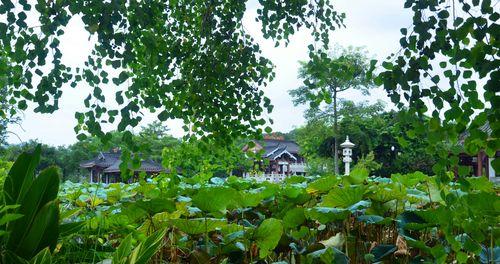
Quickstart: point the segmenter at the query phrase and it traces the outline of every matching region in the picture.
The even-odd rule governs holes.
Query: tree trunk
[[[334,111],[334,169],[335,175],[339,175],[338,153],[338,123],[337,104],[337,91],[338,90],[334,89],[333,97]]]

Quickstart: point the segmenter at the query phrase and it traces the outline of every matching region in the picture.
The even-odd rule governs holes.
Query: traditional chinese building
[[[483,176],[488,177],[490,181],[495,182],[500,182],[500,172],[495,171],[492,165],[492,161],[496,158],[500,158],[500,150],[497,150],[494,156],[488,156],[484,150],[479,150],[475,155],[471,155],[464,152],[459,154],[459,165],[463,166],[467,166],[471,167],[471,173],[475,176]],[[494,140],[491,138],[492,130],[489,123],[487,123],[478,129],[480,130],[488,135],[488,140]],[[470,135],[468,131],[460,135],[459,141],[459,145],[464,146],[465,142]]]
[[[268,136],[263,139],[265,140],[254,141],[255,146],[251,147],[245,146],[243,150],[246,152],[250,151],[254,153],[262,152],[261,159],[255,161],[255,166],[256,173],[247,172],[244,176],[247,177],[252,177],[263,178],[260,180],[275,181],[282,181],[285,177],[293,175],[305,175],[306,171],[306,166],[305,159],[299,153],[300,149],[299,145],[294,141],[286,140],[282,137],[278,136]]]
[[[88,169],[89,173],[89,182],[94,183],[99,182],[108,183],[121,182],[122,180],[120,170],[120,166],[121,162],[120,157],[121,153],[119,149],[114,149],[109,152],[101,152],[93,159],[80,163],[80,167]],[[164,171],[163,167],[159,164],[151,160],[143,160],[139,169],[134,169],[134,176],[138,176],[139,172],[143,172],[149,175],[154,175]]]

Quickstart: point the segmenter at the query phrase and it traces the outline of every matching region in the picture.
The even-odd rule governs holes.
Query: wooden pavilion
[[[488,177],[490,181],[495,182],[500,182],[500,172],[495,171],[492,165],[492,161],[496,158],[500,158],[500,150],[497,150],[494,156],[490,157],[486,154],[484,150],[479,150],[475,155],[471,155],[464,152],[459,154],[459,165],[463,166],[467,166],[471,167],[471,172],[473,176],[483,176]],[[491,139],[492,130],[489,123],[487,123],[479,128],[480,130],[488,134],[489,140]],[[468,131],[467,131],[460,135],[459,144],[462,146],[464,146],[466,140],[470,135]]]
[[[120,182],[122,181],[120,169],[121,160],[120,159],[121,151],[116,148],[108,152],[101,152],[93,159],[80,163],[80,167],[83,168],[88,169],[89,173],[89,182],[94,183],[98,182],[109,183]],[[139,172],[143,172],[151,176],[159,173],[166,170],[159,164],[151,160],[142,160],[141,165],[139,169],[134,169],[134,176],[138,176]],[[132,181],[133,179],[128,180]]]

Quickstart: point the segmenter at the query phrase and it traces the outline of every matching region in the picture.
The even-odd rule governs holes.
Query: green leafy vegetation
[[[356,143],[353,153],[355,162],[367,162],[369,158],[373,158],[372,163],[367,165],[373,170],[373,174],[381,176],[388,176],[394,173],[406,173],[421,171],[429,174],[433,173],[432,169],[440,156],[428,150],[436,148],[435,144],[431,147],[427,137],[417,138],[411,138],[406,135],[411,132],[410,118],[405,111],[384,111],[385,106],[381,101],[371,105],[365,102],[357,103],[351,101],[343,100],[338,103],[338,138],[344,141],[347,135],[352,142]],[[334,113],[332,105],[320,109],[316,108],[309,108],[306,114],[307,124],[294,130],[290,134],[298,143],[301,147],[301,154],[307,158],[311,173],[319,173],[334,172],[333,161],[335,131],[334,127]],[[449,149],[451,144],[440,142],[439,146],[444,150]]]
[[[412,10],[413,20],[411,27],[401,29],[400,50],[381,63],[381,68],[375,79],[375,83],[384,87],[393,103],[401,109],[409,107],[407,117],[412,129],[407,135],[413,138],[426,137],[434,148],[429,151],[439,155],[440,160],[433,169],[444,181],[448,180],[446,173],[449,167],[458,166],[458,158],[449,158],[449,152],[442,149],[439,144],[446,139],[455,144],[460,134],[467,130],[470,136],[465,140],[463,149],[457,148],[451,149],[454,156],[464,151],[472,155],[483,149],[490,157],[494,157],[500,146],[500,110],[498,89],[500,53],[498,44],[499,20],[500,16],[496,4],[489,0],[477,1],[427,1],[406,0],[404,7]],[[496,171],[500,171],[500,159],[496,158],[492,165]],[[480,129],[484,124],[489,124],[492,133],[486,133]],[[371,65],[376,66],[376,60]]]
[[[380,261],[407,263],[411,261],[446,263],[456,260],[460,263],[478,262],[490,263],[499,242],[497,222],[500,216],[500,200],[497,195],[498,189],[483,178],[467,178],[468,188],[453,183],[442,185],[436,176],[430,177],[420,172],[404,175],[396,174],[389,178],[370,177],[364,167],[356,167],[350,176],[293,176],[280,184],[264,182],[260,183],[232,176],[225,180],[213,178],[209,181],[163,174],[149,180],[131,184],[117,183],[107,185],[98,184],[63,182],[56,197],[59,177],[56,170],[46,169],[36,178],[11,177],[24,172],[27,176],[35,167],[40,151],[39,147],[33,154],[24,153],[14,165],[4,187],[5,203],[1,219],[7,223],[3,236],[7,242],[21,237],[29,230],[40,230],[52,239],[42,239],[40,245],[30,243],[30,249],[6,242],[3,258],[48,258],[54,263],[111,261],[115,263],[182,262],[207,263],[249,263],[261,260],[268,262],[343,263],[372,263]],[[26,229],[24,220],[35,217],[56,216],[48,227],[37,227],[45,221],[33,221],[34,227]],[[59,205],[60,210],[51,213],[45,208]],[[24,227],[12,236],[15,227]],[[22,206],[15,206],[14,202],[20,199]],[[27,190],[31,195],[22,197]],[[29,211],[24,208],[40,211]]]
[[[115,131],[111,133],[111,137],[107,143],[103,143],[98,137],[91,137],[68,146],[60,146],[56,147],[42,144],[42,152],[41,159],[37,167],[40,170],[53,166],[59,167],[62,180],[69,180],[77,182],[81,180],[82,176],[87,176],[88,172],[78,167],[81,162],[95,158],[101,152],[106,152],[115,148],[122,148],[126,149],[126,143],[122,139],[123,133]],[[162,150],[165,148],[173,148],[181,142],[167,133],[169,129],[156,122],[142,128],[138,133],[130,135],[134,141],[142,142],[146,147],[140,154],[143,159],[151,159],[157,162],[162,162]],[[22,152],[34,149],[39,143],[32,140],[21,144],[6,144],[0,147],[1,160],[8,162],[13,162]]]
[[[2,258],[4,263],[13,263],[17,262],[17,258],[21,258],[29,260],[37,255],[37,253],[47,247],[54,251],[59,234],[59,206],[56,200],[59,187],[59,176],[54,168],[47,168],[35,178],[34,172],[40,158],[40,146],[37,147],[32,154],[23,153],[12,166],[3,186],[2,223]]]
[[[290,176],[283,183],[257,182],[231,175],[234,170],[251,166],[252,156],[242,154],[240,138],[258,139],[270,131],[268,113],[274,108],[262,89],[275,77],[272,62],[263,56],[259,44],[246,31],[242,22],[249,1],[122,1],[3,1],[0,5],[0,140],[2,151],[0,178],[3,182],[0,209],[0,254],[2,263],[381,263],[500,263],[500,203],[498,187],[486,179],[465,177],[469,168],[458,166],[460,152],[474,155],[482,151],[492,158],[500,148],[498,9],[491,0],[449,1],[405,0],[404,5],[413,15],[411,27],[401,29],[400,49],[382,62],[371,61],[357,48],[329,54],[330,32],[343,25],[344,15],[336,11],[330,1],[257,1],[256,18],[265,39],[286,46],[291,36],[303,27],[311,33],[315,42],[309,45],[309,61],[303,63],[300,74],[305,84],[291,92],[298,104],[309,103],[307,125],[285,136],[297,139],[310,163],[309,176]],[[24,146],[5,146],[6,127],[32,104],[36,113],[52,113],[58,109],[64,86],[90,87],[84,110],[75,114],[78,143],[57,149],[30,143]],[[93,184],[64,181],[77,174],[77,163],[104,149],[118,146],[123,147],[123,176],[141,155],[162,161],[169,171],[147,179],[141,177],[134,183]],[[64,64],[59,44],[71,19],[80,19],[95,43],[84,65],[70,67]],[[338,99],[338,93],[353,88],[366,93],[373,85],[383,86],[399,112],[386,112],[383,105],[356,104]],[[347,175],[339,176],[337,144],[348,134],[358,145],[355,152],[357,166]],[[161,121],[183,119],[186,136],[182,142],[169,136]],[[155,114],[158,120],[135,135],[131,130],[141,123],[145,110]],[[104,124],[116,125],[117,131],[103,132]],[[112,97],[102,91],[107,84],[112,85]],[[491,166],[500,172],[500,160],[496,157]],[[457,143],[465,131],[468,137]],[[481,130],[487,124],[491,131]]]
[[[111,135],[102,131],[102,123],[116,123],[120,132],[137,126],[143,118],[141,111],[148,110],[155,113],[160,121],[178,118],[186,122],[185,131],[191,134],[214,139],[223,142],[241,136],[259,136],[267,120],[261,116],[272,109],[270,101],[258,87],[267,85],[274,77],[272,62],[262,56],[260,45],[246,32],[242,21],[249,1],[171,1],[155,0],[151,2],[121,1],[104,2],[62,1],[32,3],[24,1],[16,2],[8,0],[1,3],[0,14],[7,19],[0,22],[0,43],[6,62],[10,81],[7,94],[8,100],[16,103],[20,110],[26,109],[28,101],[34,103],[36,112],[51,113],[59,109],[59,100],[63,93],[62,86],[69,84],[73,87],[82,84],[90,87],[91,91],[84,101],[86,110],[75,114],[78,123],[75,128],[81,140],[92,134],[108,140]],[[329,44],[329,31],[342,26],[344,15],[335,11],[331,3],[323,1],[300,1],[293,4],[271,1],[258,1],[256,20],[260,23],[263,36],[279,45],[286,45],[293,34],[301,28],[311,29],[314,41]],[[86,31],[97,40],[84,66],[72,67],[61,62],[61,39],[70,20],[76,17],[80,17]],[[105,84],[115,84],[116,90],[112,96],[106,96],[102,89]],[[36,27],[27,24],[27,15],[38,17]],[[109,107],[110,99],[117,103],[118,107]],[[131,144],[134,153],[141,144]]]
[[[339,94],[350,89],[356,89],[361,91],[365,94],[369,94],[369,89],[373,86],[371,78],[367,78],[367,73],[369,69],[369,64],[366,52],[359,48],[348,47],[329,52],[321,50],[316,53],[311,50],[310,55],[310,62],[303,62],[298,74],[303,80],[304,85],[296,89],[290,91],[290,95],[294,98],[294,104],[303,104],[307,103],[311,106],[311,111],[316,112],[320,111],[320,106],[323,102],[327,104],[327,107],[331,108],[332,114],[334,142],[333,146],[334,172],[339,175],[338,147],[340,143],[338,142],[339,128],[338,123],[339,119],[338,108]]]
[[[365,167],[356,167],[349,176],[293,176],[280,184],[264,182],[260,183],[232,176],[225,180],[188,178],[164,174],[149,180],[131,184],[117,183],[107,185],[65,182],[59,188],[59,174],[54,168],[45,169],[35,178],[34,173],[40,159],[40,146],[31,153],[23,153],[13,165],[5,181],[3,195],[4,202],[0,210],[2,258],[5,263],[22,263],[23,259],[41,263],[91,262],[110,261],[114,263],[207,262],[245,263],[261,260],[269,262],[298,261],[309,263],[370,263],[380,261],[406,263],[410,261],[448,263],[455,260],[459,263],[477,262],[490,263],[497,257],[498,231],[497,223],[500,216],[500,200],[497,195],[498,189],[484,178],[466,178],[467,187],[453,183],[443,185],[437,176],[430,177],[420,172],[404,175],[396,174],[389,178],[370,177]]]

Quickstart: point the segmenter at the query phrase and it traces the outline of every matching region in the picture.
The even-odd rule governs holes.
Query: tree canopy
[[[81,82],[93,89],[84,102],[88,111],[74,114],[79,124],[75,127],[79,140],[93,134],[109,141],[111,134],[102,132],[102,123],[118,123],[118,132],[137,126],[142,119],[142,111],[147,110],[157,114],[159,121],[175,118],[184,119],[186,131],[193,135],[222,140],[251,135],[259,135],[267,120],[261,117],[264,112],[273,109],[270,101],[259,88],[266,85],[274,76],[272,63],[261,55],[260,47],[244,28],[242,20],[247,8],[247,1],[173,1],[155,0],[146,2],[121,0],[105,1],[40,1],[33,5],[25,1],[15,2],[8,0],[0,4],[0,15],[5,16],[7,20],[0,22],[0,45],[7,63],[8,89],[9,100],[16,103],[21,110],[27,109],[28,102],[35,102],[35,112],[50,113],[58,110],[65,83],[74,87]],[[341,26],[344,15],[336,12],[329,1],[315,0],[290,2],[259,1],[257,5],[257,18],[264,37],[275,41],[276,45],[287,44],[291,35],[303,27],[311,30],[315,40],[327,45],[329,41],[329,31]],[[97,41],[85,64],[74,68],[62,63],[61,58],[60,41],[70,20],[76,17],[80,17],[88,33],[96,37]],[[102,88],[109,83],[117,86],[114,98],[106,98]],[[36,25],[28,24],[27,16],[39,18]],[[120,106],[115,109],[110,106],[109,100],[113,100]]]
[[[408,118],[413,128],[407,135],[413,138],[427,136],[431,144],[435,146],[431,151],[440,155],[440,159],[434,171],[440,175],[443,181],[450,180],[445,174],[449,167],[458,166],[458,157],[449,158],[449,151],[440,148],[438,143],[448,140],[456,144],[460,134],[467,130],[470,135],[465,141],[465,151],[474,155],[483,149],[491,158],[500,147],[500,97],[498,90],[500,77],[499,38],[500,26],[498,22],[500,15],[491,0],[422,1],[416,0],[406,0],[404,7],[412,10],[413,22],[410,27],[401,29],[400,49],[380,64],[383,68],[374,81],[379,85],[383,85],[394,104],[401,108],[409,107],[408,115],[412,115],[417,118]],[[488,122],[492,130],[489,134],[479,129]],[[492,162],[495,170],[500,171],[500,158]],[[459,148],[453,148],[452,153],[456,155],[463,150]],[[372,65],[377,65],[373,60]],[[426,115],[431,115],[427,120]]]
[[[339,124],[338,138],[342,141],[348,136],[356,146],[353,150],[353,157],[356,164],[364,157],[368,157],[372,153],[375,162],[382,164],[372,172],[376,175],[386,177],[394,173],[408,173],[416,171],[421,171],[425,173],[431,173],[437,159],[437,154],[428,154],[429,143],[426,137],[409,139],[406,134],[412,127],[403,124],[412,123],[408,120],[400,120],[406,116],[394,111],[386,111],[383,103],[368,104],[367,102],[355,103],[351,101],[343,100],[339,106],[340,119]],[[295,139],[301,147],[301,154],[306,157],[312,173],[334,171],[332,164],[334,138],[332,116],[332,111],[324,111],[314,115],[308,116],[308,123],[294,131]],[[444,149],[449,149],[441,142],[440,147]]]
[[[365,51],[361,48],[350,47],[346,48],[339,47],[332,51],[319,50],[318,52],[313,52],[311,46],[310,61],[302,63],[299,73],[299,77],[303,79],[304,85],[289,92],[294,99],[294,104],[309,104],[311,108],[307,111],[313,113],[321,111],[322,103],[332,110],[332,115],[334,135],[333,153],[335,174],[339,174],[338,165],[338,124],[338,107],[339,93],[343,92],[349,89],[357,89],[361,91],[365,94],[369,94],[369,89],[373,86],[372,81],[367,74],[369,70],[369,62]]]
[[[299,76],[303,81],[303,85],[298,88],[290,90],[290,94],[293,98],[295,104],[309,104],[311,108],[316,109],[320,107],[323,102],[332,107],[333,100],[338,93],[351,89],[357,89],[361,91],[365,94],[369,94],[369,89],[372,85],[371,79],[367,78],[367,73],[369,69],[369,61],[366,52],[363,48],[355,47],[345,47],[338,46],[331,50],[320,50],[310,54],[310,60],[306,62],[301,62],[301,67],[299,70]]]

